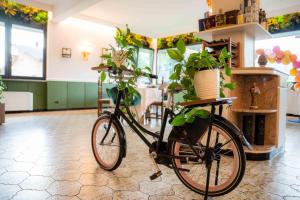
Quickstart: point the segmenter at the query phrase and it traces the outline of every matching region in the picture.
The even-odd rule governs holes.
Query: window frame
[[[47,25],[41,26],[33,24],[29,24],[18,20],[13,19],[9,19],[1,17],[0,18],[0,22],[4,22],[5,32],[5,60],[4,75],[1,76],[5,79],[17,79],[38,80],[46,80],[47,60]],[[11,40],[12,26],[14,25],[23,26],[25,27],[37,29],[42,30],[44,35],[44,39],[43,58],[43,66],[42,68],[43,72],[42,77],[22,76],[13,76],[12,73],[12,68],[11,61],[12,63],[11,46]]]

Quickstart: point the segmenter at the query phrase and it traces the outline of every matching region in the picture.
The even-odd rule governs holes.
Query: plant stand
[[[3,123],[5,123],[5,104],[4,103],[0,103],[0,125]]]

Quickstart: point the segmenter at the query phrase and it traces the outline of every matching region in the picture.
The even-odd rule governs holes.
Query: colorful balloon
[[[275,53],[279,52],[280,51],[280,47],[278,46],[274,46],[273,51]]]
[[[296,83],[294,87],[298,89],[300,89],[300,83]]]
[[[293,62],[293,67],[296,68],[300,68],[300,61],[297,61]]]
[[[276,52],[276,57],[280,58],[280,59],[284,57],[284,52],[283,51],[280,51]]]
[[[290,57],[288,56],[284,56],[284,57],[281,61],[282,64],[286,65],[290,64]]]
[[[297,69],[296,68],[292,68],[290,71],[290,75],[292,76],[296,76],[297,74]]]
[[[296,62],[297,60],[297,56],[295,54],[291,54],[290,57],[291,62]]]
[[[268,61],[272,64],[276,62],[276,59],[271,57],[268,57]]]
[[[272,54],[272,50],[270,49],[266,49],[265,52],[265,54],[269,56],[270,55]]]
[[[263,49],[257,49],[256,52],[256,54],[261,55],[265,53]]]
[[[285,52],[284,50],[284,55],[286,56],[290,56],[291,55],[291,51],[290,50],[286,50]]]
[[[298,76],[295,78],[295,82],[300,83],[300,76]]]

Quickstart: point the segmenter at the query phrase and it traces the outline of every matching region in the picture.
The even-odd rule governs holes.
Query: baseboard
[[[47,110],[43,109],[41,110],[25,111],[7,111],[4,113],[8,114],[23,113],[27,113],[42,112],[48,112],[61,111],[65,111],[80,110],[88,110],[97,109],[97,107],[88,107],[86,108],[75,108],[59,109],[55,109]]]

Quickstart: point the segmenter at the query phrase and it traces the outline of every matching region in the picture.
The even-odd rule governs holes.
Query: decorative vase
[[[258,63],[260,67],[265,67],[268,61],[266,55],[262,54],[263,55],[260,55],[258,59]]]
[[[5,104],[0,102],[0,125],[5,122]]]
[[[194,84],[196,95],[201,99],[211,99],[220,98],[220,70],[218,69],[212,69],[214,70],[209,69],[208,70],[204,70],[196,72],[194,78]]]

